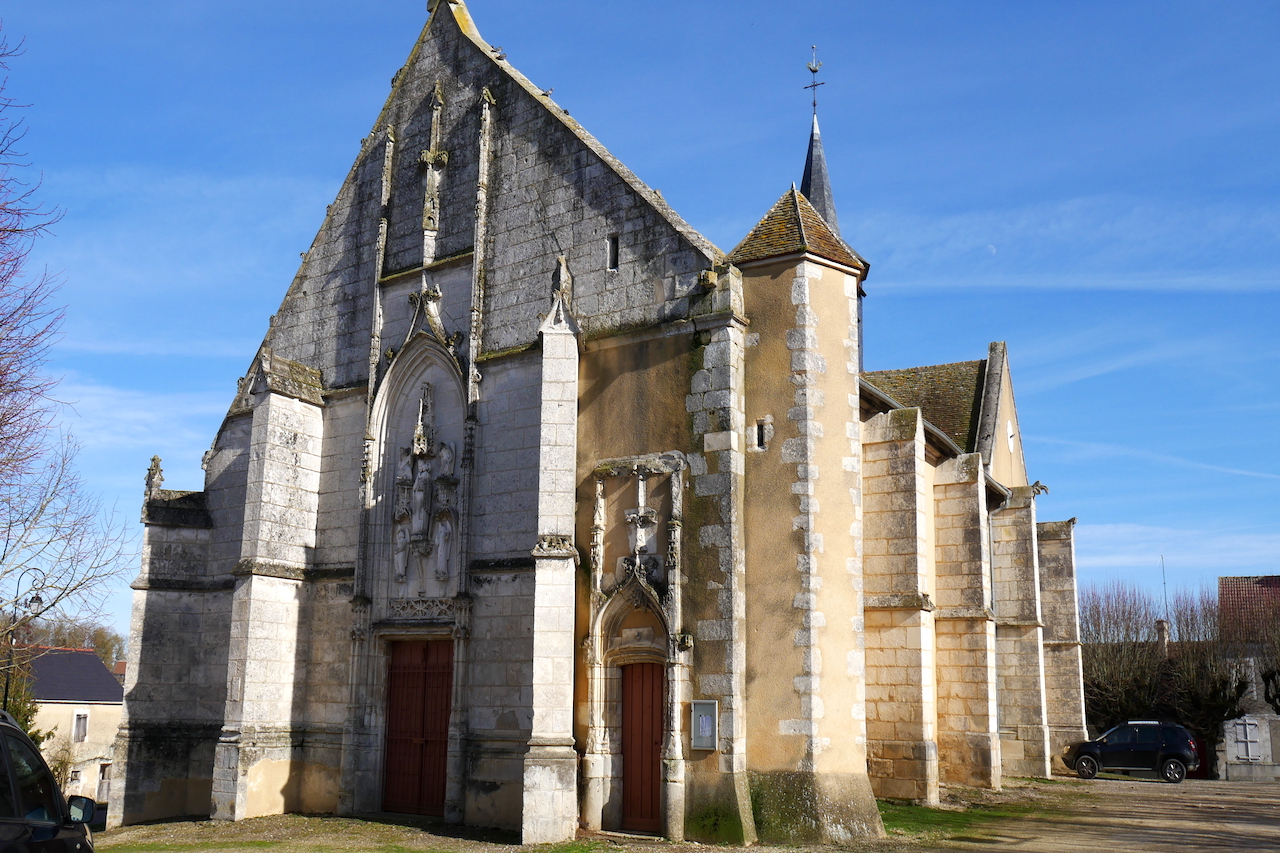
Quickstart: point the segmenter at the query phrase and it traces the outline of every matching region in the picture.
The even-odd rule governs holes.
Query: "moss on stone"
[[[708,806],[687,816],[685,823],[685,834],[687,839],[694,840],[705,843],[730,844],[740,845],[744,842],[742,821],[732,808],[719,803]]]

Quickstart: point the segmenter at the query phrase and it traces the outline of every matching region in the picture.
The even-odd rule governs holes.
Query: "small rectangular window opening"
[[[758,449],[764,449],[766,445],[766,424],[762,421],[758,421],[756,425],[756,445]]]
[[[87,732],[88,714],[76,714],[74,719],[73,740],[74,743],[81,743],[87,741]]]
[[[607,238],[607,269],[616,271],[619,267],[619,235],[613,234]]]

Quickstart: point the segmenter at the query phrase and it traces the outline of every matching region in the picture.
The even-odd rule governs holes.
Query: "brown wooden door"
[[[453,644],[451,640],[392,643],[388,690],[387,725],[383,807],[384,811],[441,816],[444,808],[449,720],[452,700]]]
[[[663,734],[664,678],[663,665],[655,663],[642,663],[622,666],[622,746],[623,768],[622,791],[622,828],[626,830],[653,833],[661,832],[661,757]]]

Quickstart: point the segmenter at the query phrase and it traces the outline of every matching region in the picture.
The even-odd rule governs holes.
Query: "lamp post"
[[[44,603],[39,593],[32,593],[24,603],[17,593],[27,572],[25,571],[18,577],[18,582],[15,586],[15,599],[12,619],[8,632],[8,649],[7,662],[5,670],[5,681],[3,701],[3,709],[7,714],[9,710],[10,692],[14,662],[14,636],[17,625],[19,608],[22,607],[33,613]]]

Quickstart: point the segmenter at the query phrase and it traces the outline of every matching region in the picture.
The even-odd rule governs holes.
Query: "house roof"
[[[864,373],[865,380],[904,406],[921,408],[926,419],[941,430],[966,452],[975,452],[986,370],[986,359],[938,365]]]
[[[1266,620],[1272,620],[1280,610],[1280,575],[1265,576],[1231,576],[1218,578],[1219,615],[1224,624],[1240,626],[1247,631],[1253,626],[1260,625]]]
[[[92,649],[43,648],[32,659],[31,665],[33,676],[33,698],[38,701],[89,702],[103,702],[122,703],[124,689]]]
[[[729,261],[735,264],[804,252],[865,272],[869,266],[837,236],[809,201],[793,186],[775,204],[729,255]]]

